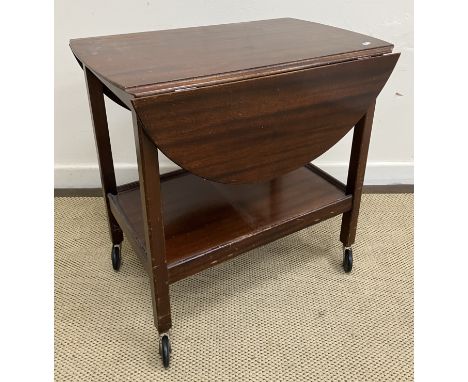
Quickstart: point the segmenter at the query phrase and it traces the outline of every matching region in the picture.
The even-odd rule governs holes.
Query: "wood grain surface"
[[[166,156],[181,167],[203,178],[224,183],[245,183],[269,180],[308,163],[332,147],[357,123],[380,92],[390,75],[400,54],[392,54],[265,77],[199,89],[134,99],[133,104],[146,133]]]
[[[161,179],[161,192],[165,239],[165,248],[170,282],[175,281],[251,249],[330,217],[349,210],[351,206],[351,196],[346,195],[343,189],[332,184],[311,168],[303,167],[270,182],[246,185],[225,185],[205,180],[185,172],[180,172],[173,176]],[[138,243],[134,248],[143,256],[145,237],[142,209],[138,184],[134,184],[126,190],[119,192],[118,196],[109,195],[110,202],[117,218],[132,243]]]
[[[77,59],[91,69],[100,77],[136,96],[147,95],[156,92],[166,91],[181,86],[199,86],[203,84],[231,81],[347,60],[391,52],[393,45],[387,42],[354,32],[321,24],[288,18],[158,31],[76,39],[70,41],[70,46]]]

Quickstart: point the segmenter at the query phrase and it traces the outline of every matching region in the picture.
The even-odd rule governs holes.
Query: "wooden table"
[[[169,366],[171,316],[169,290],[170,284],[249,250],[336,215],[343,214],[340,238],[344,247],[343,266],[346,273],[352,269],[352,245],[355,239],[357,222],[376,98],[388,79],[399,57],[391,53],[394,45],[371,37],[337,28],[295,19],[277,19],[261,21],[70,40],[70,47],[85,73],[112,245],[112,262],[115,270],[119,269],[123,232],[141,259],[150,277],[155,324],[160,335],[159,349],[165,367]],[[117,187],[115,176],[104,99],[105,95],[132,113],[140,181]],[[309,163],[333,146],[354,126],[354,131],[347,185]],[[159,175],[158,149],[179,166],[182,170]]]

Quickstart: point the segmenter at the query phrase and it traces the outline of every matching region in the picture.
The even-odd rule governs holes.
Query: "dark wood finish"
[[[321,169],[317,166],[311,163],[308,163],[305,167],[316,173],[318,175],[325,179],[332,184],[344,192],[346,189],[346,185],[331,175]]]
[[[393,54],[266,77],[189,91],[171,93],[133,100],[134,107],[140,118],[147,133],[163,153],[181,167],[203,178],[224,183],[246,183],[269,180],[308,163],[329,149],[345,135],[365,113],[369,105],[377,96],[388,79],[400,54]]]
[[[110,99],[121,106],[129,110],[131,109],[130,99],[134,97],[132,97],[127,93],[123,90],[116,87],[97,75],[93,73],[102,82],[103,86],[103,93]],[[83,63],[75,56],[79,65],[84,69]]]
[[[354,243],[355,239],[360,205],[364,178],[373,120],[375,105],[375,101],[370,107],[367,112],[356,125],[354,129],[353,139],[350,160],[346,190],[346,195],[352,195],[352,209],[343,215],[342,220],[340,239],[345,247],[349,247]]]
[[[172,327],[171,317],[169,291],[168,270],[165,252],[165,243],[164,226],[162,214],[161,199],[161,192],[159,170],[158,153],[156,148],[144,133],[138,120],[138,117],[133,112],[133,119],[135,134],[135,139],[139,172],[139,181],[140,185],[139,189],[140,209],[139,213],[142,224],[144,239],[147,256],[147,268],[152,270],[149,273],[152,296],[153,312],[155,324],[161,334],[168,331]]]
[[[333,27],[295,19],[286,18],[250,22],[138,33],[70,40],[70,46],[77,59],[82,62],[109,82],[135,96],[147,96],[154,93],[171,91],[184,86],[203,86],[290,71],[392,52],[393,44],[364,35]]]
[[[117,190],[113,162],[105,105],[104,100],[104,89],[102,84],[90,70],[84,68],[85,77],[87,86],[89,102],[91,113],[97,152],[102,187],[102,191],[107,210],[109,230],[112,243],[117,244],[121,243],[123,239],[123,234],[110,209],[107,194],[117,194]]]
[[[344,191],[308,168],[304,167],[269,182],[244,185],[226,185],[204,180],[189,173],[183,173],[163,179],[161,183],[166,252],[170,283],[175,281],[261,245],[345,211],[351,209],[351,196],[346,196]],[[141,257],[145,257],[144,236],[145,232],[139,199],[138,185],[134,183],[135,188],[129,188],[115,196],[110,196],[111,205],[116,217],[129,237],[133,236],[132,242],[138,244],[134,247]]]
[[[346,247],[354,243],[372,122],[375,99],[388,79],[400,55],[391,53],[393,46],[389,43],[349,31],[294,19],[279,19],[243,23],[72,40],[69,45],[85,72],[112,242],[116,244],[122,241],[122,228],[149,273],[155,324],[161,334],[171,328],[169,284],[259,246],[338,214],[343,214],[341,239]],[[140,181],[116,187],[103,94],[132,112]],[[349,173],[346,186],[309,162],[327,150],[355,125]],[[183,168],[179,171],[160,176],[157,147]]]
[[[128,94],[109,83],[103,80],[101,80],[104,86],[104,94],[113,101],[128,110],[132,109],[130,101],[130,97],[128,97]]]

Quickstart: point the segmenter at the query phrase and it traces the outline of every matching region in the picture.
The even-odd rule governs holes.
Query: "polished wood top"
[[[218,25],[77,39],[70,40],[70,46],[77,59],[103,79],[135,96],[141,96],[183,89],[188,86],[204,86],[322,65],[391,52],[393,47],[390,43],[357,33],[321,24],[288,18]]]

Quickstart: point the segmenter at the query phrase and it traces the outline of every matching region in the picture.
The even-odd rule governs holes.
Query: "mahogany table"
[[[352,245],[355,239],[357,222],[376,98],[388,79],[399,57],[392,53],[393,45],[371,37],[337,28],[295,19],[276,19],[261,21],[70,40],[71,49],[85,73],[112,246],[112,263],[115,270],[119,270],[123,232],[141,259],[150,277],[155,326],[160,334],[159,350],[165,367],[169,366],[171,316],[169,290],[170,284],[254,248],[331,217],[342,214],[341,236],[344,272],[352,269]],[[117,186],[115,176],[104,99],[104,95],[132,112],[140,182]],[[354,131],[348,176],[346,185],[310,163],[340,140],[354,126]],[[159,175],[158,149],[179,166],[182,170]]]

